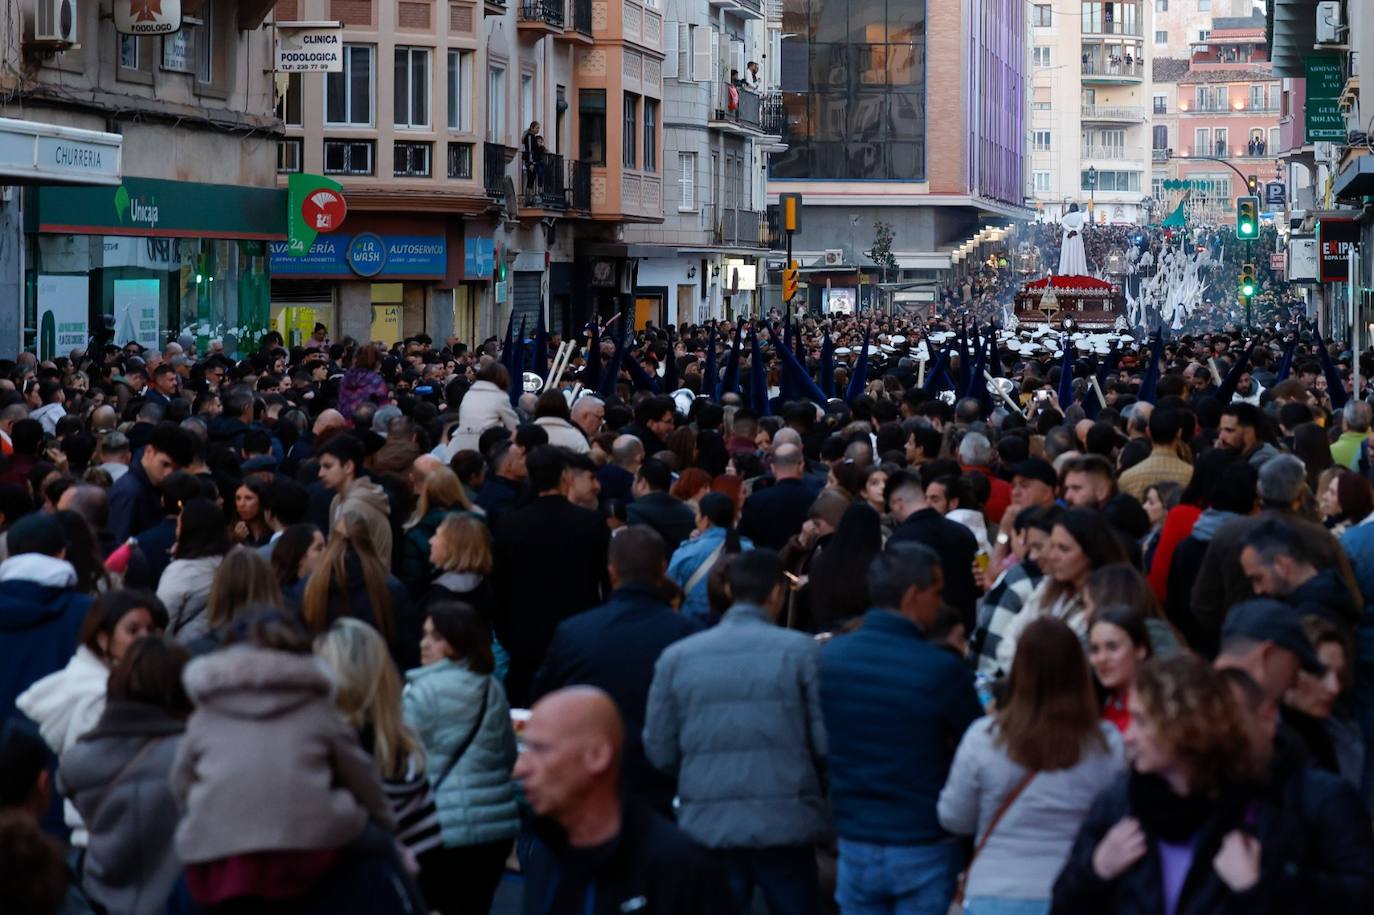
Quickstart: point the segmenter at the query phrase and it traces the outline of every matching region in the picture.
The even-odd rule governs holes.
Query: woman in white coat
[[[16,707],[37,724],[43,739],[59,757],[97,724],[105,708],[109,675],[135,641],[143,636],[160,632],[168,624],[167,612],[161,601],[149,593],[123,589],[103,592],[92,606],[83,624],[75,654],[64,668],[39,680],[18,696]],[[72,831],[72,845],[83,848],[87,841],[84,826],[74,806],[68,801],[64,806],[64,819]]]
[[[519,419],[510,402],[510,375],[505,366],[493,361],[478,372],[474,383],[463,396],[459,406],[459,420],[450,437],[448,453],[452,455],[464,450],[477,450],[480,436],[485,430],[499,425],[513,431],[519,424]]]

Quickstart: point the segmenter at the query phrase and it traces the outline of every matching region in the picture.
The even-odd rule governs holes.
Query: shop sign
[[[1345,82],[1341,58],[1336,55],[1325,54],[1309,56],[1304,60],[1306,81],[1305,138],[1307,143],[1336,141],[1343,142],[1346,138],[1345,120],[1339,105],[1339,99]]]
[[[39,360],[46,360],[70,354],[72,349],[86,346],[89,342],[88,315],[89,277],[84,275],[39,275],[37,283],[37,298],[39,317]]]
[[[126,177],[117,187],[44,186],[29,189],[25,207],[26,231],[50,234],[81,234],[275,240],[286,238],[287,192],[274,189]]]
[[[120,176],[122,138],[117,135],[41,124],[20,120],[0,118],[0,175],[25,179],[54,178],[86,184],[117,184]]]
[[[347,206],[341,184],[323,176],[298,173],[288,176],[288,255],[303,256],[309,251],[319,233],[337,232],[342,229],[347,213]]]
[[[119,34],[143,36],[148,35],[165,35],[177,32],[182,28],[182,13],[180,0],[113,0],[113,16],[116,30]]]
[[[495,267],[495,250],[493,238],[464,236],[464,262],[463,273],[465,279],[491,280]]]
[[[374,305],[372,307],[372,318],[370,330],[370,341],[393,345],[401,340],[401,318],[402,306],[396,305]]]
[[[1320,266],[1320,281],[1325,282],[1349,282],[1349,258],[1359,239],[1359,228],[1353,219],[1323,219],[1318,224],[1318,231]]]
[[[273,242],[268,245],[271,275],[277,277],[351,278],[357,276],[370,277],[400,277],[439,279],[447,276],[447,243],[443,236],[398,236],[369,233],[332,233],[319,235],[308,252],[301,256],[290,256],[287,242]]]
[[[275,71],[280,72],[343,72],[343,29],[339,22],[296,22],[277,24],[276,60]]]

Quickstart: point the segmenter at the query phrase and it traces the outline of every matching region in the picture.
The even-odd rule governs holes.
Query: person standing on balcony
[[[749,60],[746,65],[746,72],[744,83],[745,87],[753,91],[758,92],[761,87],[761,78],[759,65],[757,61]]]
[[[541,125],[538,121],[532,121],[522,138],[522,157],[525,173],[525,188],[527,196],[537,192],[538,163],[539,158]]]

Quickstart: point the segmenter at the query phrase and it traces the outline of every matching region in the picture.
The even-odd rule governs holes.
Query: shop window
[[[278,74],[278,91],[276,113],[278,118],[282,120],[287,127],[303,127],[303,102],[302,73]]]
[[[188,74],[196,73],[197,60],[194,41],[196,32],[203,24],[200,18],[183,17],[183,28],[177,32],[162,38],[162,58],[161,67],[164,71]],[[300,74],[290,74],[298,78]]]
[[[298,138],[290,138],[278,141],[277,152],[277,174],[284,174],[300,172],[304,169],[302,163],[303,155],[303,141]]]
[[[606,162],[606,139],[607,135],[606,112],[606,93],[604,89],[580,89],[578,114],[579,128],[579,159],[596,166],[604,166]]]
[[[473,144],[465,143],[448,143],[447,148],[447,171],[449,179],[464,180],[470,180],[472,176]]]
[[[374,173],[374,143],[369,140],[335,140],[325,139],[324,144],[324,170],[326,174],[358,175],[369,176]]]
[[[332,125],[371,126],[373,122],[373,97],[374,83],[373,62],[374,48],[369,45],[346,45],[344,51],[344,70],[326,74],[325,89],[326,103],[325,122]]]
[[[140,37],[128,35],[119,35],[119,65],[122,70],[140,70],[141,46]]]
[[[424,129],[430,127],[430,51],[423,48],[397,47],[394,53],[394,106],[393,119],[395,127]]]
[[[450,130],[468,132],[472,131],[472,107],[473,51],[449,50],[447,59],[448,117],[448,126]]]
[[[393,149],[393,174],[397,177],[429,177],[431,173],[431,156],[432,144],[425,142],[395,142]]]
[[[624,124],[622,134],[623,144],[623,163],[626,168],[636,168],[637,154],[637,135],[639,95],[632,93],[624,93]]]

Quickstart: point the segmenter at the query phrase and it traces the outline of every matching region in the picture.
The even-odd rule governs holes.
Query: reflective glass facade
[[[924,180],[926,171],[926,13],[924,0],[784,0],[781,85],[787,117],[787,151],[772,158],[771,177],[783,179]]]

